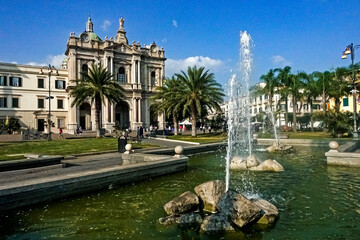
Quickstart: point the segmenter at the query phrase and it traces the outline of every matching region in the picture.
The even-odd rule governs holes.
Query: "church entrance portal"
[[[118,126],[122,128],[120,129],[125,129],[130,127],[129,110],[129,104],[124,101],[117,103],[115,109],[115,121]]]
[[[80,125],[83,130],[91,130],[91,107],[89,103],[83,103],[80,107]]]

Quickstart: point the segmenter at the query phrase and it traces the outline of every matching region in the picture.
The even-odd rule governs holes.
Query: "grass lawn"
[[[225,133],[208,133],[202,134],[204,133],[197,133],[199,134],[195,137],[190,136],[192,135],[184,135],[170,136],[168,137],[169,139],[185,141],[203,143],[212,143],[225,141],[227,138],[227,134]]]
[[[300,131],[296,132],[290,131],[288,132],[281,132],[278,134],[283,135],[288,135],[289,137],[289,139],[330,139],[334,138],[329,134],[331,133],[320,131],[314,132],[306,131],[302,132]],[[274,137],[272,133],[267,133],[263,134],[261,133],[257,133],[259,134],[258,138],[274,138]],[[342,137],[344,138],[339,138],[342,139],[348,139],[351,137]]]
[[[91,152],[97,152],[117,149],[117,138],[85,138],[83,139],[67,139],[49,142],[45,141],[27,142],[14,142],[8,143],[4,142],[0,143],[0,160],[7,160],[24,159],[24,154],[31,153],[35,154],[52,155],[68,155],[80,153]],[[133,148],[135,149],[152,147],[156,147],[158,146],[142,143],[133,143]]]

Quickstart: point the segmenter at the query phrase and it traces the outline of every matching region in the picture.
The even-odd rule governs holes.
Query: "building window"
[[[265,98],[266,101],[268,99],[268,95],[266,93]]]
[[[0,97],[0,108],[7,108],[7,98],[5,97]]]
[[[155,71],[152,71],[151,74],[151,85],[154,86],[156,85],[156,76]]]
[[[254,109],[254,114],[258,113],[257,112],[257,108]]]
[[[64,108],[63,105],[63,100],[62,99],[58,99],[57,102],[57,108],[59,109],[63,109]]]
[[[121,68],[120,66],[118,76],[118,81],[121,83],[126,83],[125,70],[122,66]]]
[[[303,107],[304,110],[308,110],[308,104],[304,104]]]
[[[44,99],[38,99],[38,108],[44,108]]]
[[[44,79],[38,79],[38,88],[45,88],[44,83]]]
[[[84,74],[87,74],[88,72],[88,65],[87,64],[83,64],[81,68],[81,72]],[[82,74],[81,77],[82,81],[84,78],[84,77]]]
[[[19,77],[10,77],[9,86],[21,87],[22,85],[22,79]]]
[[[65,120],[63,119],[57,119],[57,127],[59,128],[63,128],[61,129],[65,128]]]
[[[19,98],[12,98],[12,107],[14,108],[18,108],[19,106]]]
[[[348,98],[343,98],[343,106],[345,107],[349,106],[349,103]]]
[[[5,76],[0,76],[0,86],[7,86],[7,77]]]
[[[259,110],[259,112],[262,112],[262,107],[260,107]]]
[[[65,89],[65,81],[61,80],[56,80],[55,83],[55,88],[58,89]]]

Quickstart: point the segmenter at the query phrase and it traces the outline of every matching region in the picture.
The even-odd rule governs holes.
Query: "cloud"
[[[162,43],[166,43],[167,42],[167,38],[165,38],[161,40]]]
[[[66,56],[64,54],[60,54],[58,55],[48,55],[46,58],[45,62],[41,63],[42,62],[36,62],[32,61],[27,63],[25,63],[25,65],[38,66],[48,66],[50,64],[52,66],[57,67],[55,68],[60,68],[63,61]]]
[[[279,55],[276,55],[271,57],[272,61],[273,64],[277,66],[281,66],[281,67],[293,65],[291,64],[293,63],[283,57]]]
[[[198,56],[192,56],[194,57],[189,57],[185,59],[167,59],[166,62],[166,66],[165,68],[166,72],[166,76],[171,76],[176,73],[180,73],[181,70],[186,71],[187,67],[192,67],[195,65],[198,67],[206,67],[204,68],[211,71],[209,72],[216,72],[222,69],[224,64],[224,62],[220,60],[216,59],[212,59],[208,57]]]
[[[178,27],[177,21],[176,20],[172,20],[172,24],[174,27]]]
[[[104,20],[104,21],[100,28],[104,31],[106,31],[107,30],[110,25],[111,27],[111,22],[108,20]]]
[[[47,59],[50,65],[51,64],[53,66],[57,67],[55,68],[60,68],[62,63],[66,56],[64,54],[60,54],[58,55],[54,55],[56,56],[50,55],[48,56]]]

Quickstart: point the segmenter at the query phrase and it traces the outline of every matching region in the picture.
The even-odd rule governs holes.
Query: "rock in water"
[[[172,216],[163,217],[159,219],[159,223],[165,226],[177,224],[179,223],[180,216],[178,215],[170,215]]]
[[[245,160],[238,156],[236,156],[231,159],[230,169],[244,170],[247,169],[246,162]]]
[[[240,228],[247,226],[257,222],[264,214],[261,208],[241,194],[233,190],[228,190],[221,199],[217,207],[221,213],[223,213],[236,225]]]
[[[190,212],[192,213],[188,213],[183,215],[179,218],[178,224],[179,222],[179,227],[184,228],[198,228],[198,226],[200,226],[203,221],[203,219],[200,213]]]
[[[169,215],[180,214],[189,212],[193,210],[197,210],[199,206],[199,198],[193,193],[189,191],[188,191],[173,199],[164,205],[164,209],[167,214]]]
[[[250,170],[257,171],[273,171],[277,172],[284,171],[284,169],[280,163],[279,163],[275,160],[267,159],[269,160],[266,160],[259,165],[251,168]]]
[[[221,197],[225,192],[225,184],[223,181],[217,180],[213,180],[215,181],[209,181],[199,185],[194,188],[195,193],[201,198],[204,204],[204,206],[203,210],[205,211],[212,212],[216,212],[216,207]]]
[[[229,221],[227,216],[225,214],[221,213],[217,213],[205,217],[203,223],[201,224],[200,231],[203,232],[214,232],[231,231],[235,231],[234,227],[233,227]]]
[[[261,224],[265,224],[268,225],[273,223],[278,219],[279,215],[278,209],[274,205],[269,202],[265,200],[260,198],[261,199],[252,199],[250,200],[254,203],[264,211],[265,213],[258,221],[257,223]]]
[[[246,160],[246,164],[247,168],[255,167],[255,166],[259,165],[259,161],[257,159],[254,155],[249,155]]]

